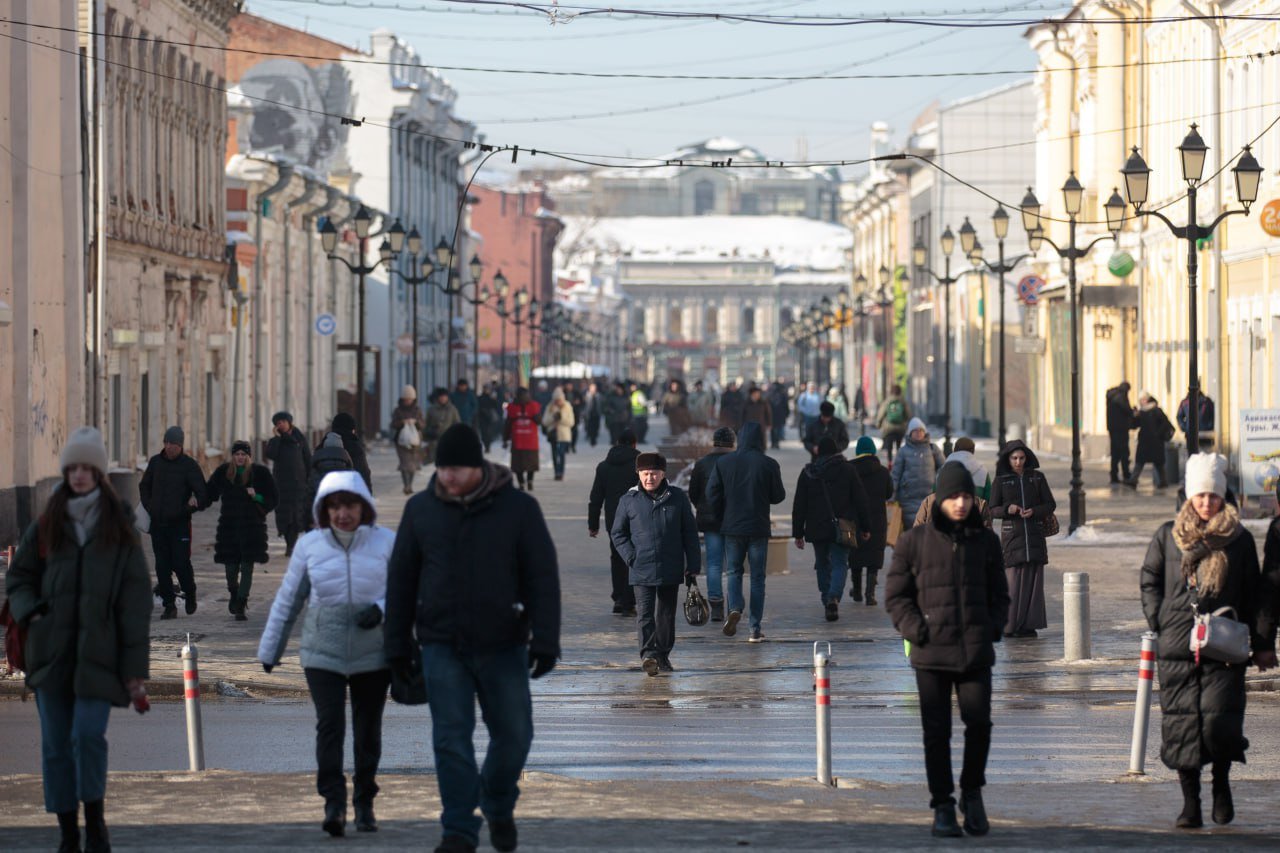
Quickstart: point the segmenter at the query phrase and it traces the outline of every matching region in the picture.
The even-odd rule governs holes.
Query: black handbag
[[[393,666],[390,694],[394,702],[405,705],[422,705],[428,702],[427,687],[422,662],[420,648],[415,644],[412,649],[408,671]]]
[[[831,499],[825,481],[818,478],[825,498],[835,532],[835,540],[838,545],[848,548],[856,548],[859,543],[859,537],[856,525],[853,521],[836,517]]]

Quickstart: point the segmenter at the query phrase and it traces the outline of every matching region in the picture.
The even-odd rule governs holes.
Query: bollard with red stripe
[[[1154,632],[1145,632],[1142,637],[1139,670],[1139,679],[1136,700],[1129,769],[1129,775],[1145,775],[1145,762],[1153,681],[1156,670],[1156,645],[1158,635]]]
[[[828,669],[831,664],[831,643],[814,642],[814,676],[817,741],[817,779],[822,785],[833,786],[831,771],[831,759],[830,682]],[[825,651],[819,651],[819,646],[825,646]]]
[[[188,634],[188,640],[181,653],[184,673],[185,703],[188,743],[189,763],[191,771],[201,771],[205,769],[198,666],[198,650]]]

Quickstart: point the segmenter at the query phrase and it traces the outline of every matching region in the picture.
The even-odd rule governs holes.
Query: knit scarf
[[[1241,527],[1237,508],[1224,503],[1222,510],[1206,522],[1201,520],[1189,499],[1177,515],[1172,532],[1174,540],[1182,553],[1181,568],[1184,580],[1199,590],[1202,595],[1213,596],[1220,592],[1224,584],[1229,564],[1223,549],[1240,534]]]

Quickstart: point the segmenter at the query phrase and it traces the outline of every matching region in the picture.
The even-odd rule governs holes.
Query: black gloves
[[[270,674],[274,667],[274,665],[263,662],[262,667],[265,673]]]
[[[363,629],[371,629],[377,627],[382,621],[383,613],[377,604],[372,604],[355,614],[355,619],[357,626]]]
[[[556,656],[537,652],[530,650],[529,655],[530,678],[534,679],[538,679],[552,670],[556,666],[557,660]]]
[[[695,573],[686,572],[684,575],[684,579],[686,586],[691,586],[696,584],[697,574]]]

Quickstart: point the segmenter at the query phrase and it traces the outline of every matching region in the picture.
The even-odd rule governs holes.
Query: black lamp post
[[[1116,240],[1124,220],[1125,204],[1115,191],[1104,206],[1109,234],[1098,237],[1083,247],[1077,247],[1077,219],[1082,207],[1084,189],[1072,171],[1063,186],[1064,207],[1069,219],[1068,244],[1061,248],[1045,235],[1040,213],[1040,204],[1030,187],[1021,204],[1024,226],[1028,232],[1028,244],[1032,253],[1038,253],[1041,243],[1047,243],[1063,258],[1068,260],[1068,281],[1070,312],[1070,347],[1072,448],[1069,534],[1086,523],[1085,493],[1083,487],[1081,449],[1081,408],[1079,373],[1079,337],[1081,329],[1076,269],[1077,260],[1086,256],[1093,247],[1107,239]]]
[[[510,321],[516,327],[515,350],[516,363],[514,388],[520,387],[521,378],[520,374],[521,346],[520,342],[521,332],[521,326],[530,325],[530,336],[532,342],[532,325],[537,319],[540,306],[536,298],[530,299],[528,291],[522,289],[515,294],[515,307]],[[522,309],[526,312],[523,320],[521,316]]]
[[[411,273],[407,275],[394,267],[388,266],[387,273],[400,277],[411,289],[411,331],[413,351],[411,370],[411,382],[417,389],[419,380],[419,318],[418,293],[421,286],[430,282],[433,275],[446,269],[444,265],[437,267],[432,261],[431,257],[423,252],[422,239],[416,227],[411,228],[407,235],[398,219],[388,231],[389,238],[394,254],[398,257],[400,251],[396,248],[398,240],[408,251]],[[437,245],[436,250],[437,258],[441,257],[441,246]],[[418,273],[421,255],[422,272]],[[442,237],[441,244],[445,245]]]
[[[488,288],[480,287],[480,277],[482,273],[482,261],[474,254],[469,266],[471,281],[459,282],[456,273],[451,273],[450,290],[456,289],[458,296],[473,308],[473,345],[472,349],[474,394],[479,392],[479,306],[487,303],[491,295]],[[465,292],[467,287],[471,288],[475,296],[467,296]]]
[[[1187,267],[1189,294],[1188,339],[1189,367],[1187,454],[1199,452],[1199,384],[1197,310],[1198,240],[1209,238],[1219,223],[1230,215],[1241,214],[1248,215],[1252,204],[1257,200],[1262,168],[1252,154],[1249,145],[1245,145],[1232,170],[1241,209],[1223,211],[1207,226],[1199,226],[1197,218],[1197,196],[1208,148],[1193,122],[1188,134],[1179,146],[1183,180],[1187,183],[1188,221],[1185,226],[1177,226],[1157,210],[1141,210],[1147,200],[1150,171],[1136,146],[1122,169],[1127,194],[1137,216],[1154,216],[1166,224],[1175,238],[1187,240]]]
[[[494,278],[494,292],[496,296],[495,304],[492,309],[500,317],[500,355],[498,363],[498,383],[500,387],[505,386],[505,373],[506,341],[505,332],[508,314],[506,300],[510,290],[509,282],[499,269]]]
[[[951,429],[951,285],[958,281],[958,276],[952,277],[950,270],[950,258],[955,246],[955,236],[948,225],[940,237],[940,246],[944,259],[944,274],[939,276],[925,266],[927,259],[927,249],[921,240],[913,246],[913,262],[916,267],[926,273],[944,288],[944,398],[944,438],[943,451],[947,456],[952,452]],[[973,239],[973,227],[968,225],[968,232],[961,228],[962,238]],[[973,246],[962,247],[966,254]]]
[[[881,266],[878,273],[878,278],[880,284],[878,306],[881,310],[884,321],[884,352],[882,358],[882,369],[883,375],[880,399],[882,401],[889,396],[891,385],[891,364],[893,357],[893,336],[892,331],[894,298],[890,290],[892,274],[887,267]]]

